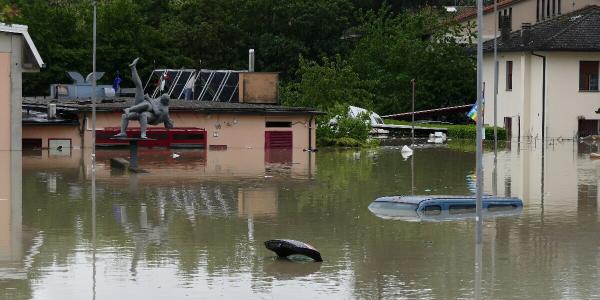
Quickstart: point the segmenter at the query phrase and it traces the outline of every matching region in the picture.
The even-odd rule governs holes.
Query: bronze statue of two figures
[[[135,104],[128,108],[124,109],[121,119],[121,126],[120,133],[114,136],[118,138],[126,138],[127,136],[126,130],[128,126],[129,120],[138,120],[140,124],[140,138],[145,139],[147,138],[147,128],[148,124],[155,125],[162,123],[164,124],[165,128],[173,128],[173,122],[169,116],[169,104],[170,98],[168,94],[164,94],[155,100],[144,94],[142,83],[137,71],[136,66],[139,59],[138,57],[129,65],[132,73],[132,79],[135,85]]]

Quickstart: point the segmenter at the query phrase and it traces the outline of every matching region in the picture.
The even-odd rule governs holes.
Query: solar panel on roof
[[[198,71],[191,69],[157,69],[152,72],[149,79],[145,85],[144,92],[154,98],[159,96],[164,93],[169,94],[172,99],[185,99],[185,88],[189,81],[193,81],[192,99],[203,101],[226,102],[239,102],[239,73],[246,71],[224,70],[209,70],[203,69]]]

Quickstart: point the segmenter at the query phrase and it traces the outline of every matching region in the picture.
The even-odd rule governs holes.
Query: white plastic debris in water
[[[413,155],[413,150],[407,146],[405,145],[404,145],[401,150],[401,154],[402,156],[405,160],[409,157]]]
[[[429,135],[428,143],[442,144],[442,143],[446,142],[447,138],[447,137],[445,133],[436,131],[436,132]]]
[[[172,158],[176,158],[180,157],[180,155],[175,153],[173,153],[172,156]]]

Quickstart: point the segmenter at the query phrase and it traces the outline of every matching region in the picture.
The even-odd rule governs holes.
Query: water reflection
[[[281,258],[275,258],[270,262],[266,262],[263,270],[266,275],[270,275],[279,280],[297,280],[315,273],[320,270],[322,263],[314,262],[296,262]]]
[[[21,153],[16,151],[0,151],[0,298],[9,299],[30,298],[32,293],[28,274],[34,270],[34,258],[44,241],[44,236],[42,232],[28,229],[23,227],[22,207]]]
[[[466,178],[475,169],[474,152],[450,149],[423,149],[415,153],[416,160],[404,161],[398,150],[386,148],[366,151],[321,151],[317,153],[293,152],[291,157],[273,159],[263,151],[209,151],[202,153],[180,151],[181,164],[170,152],[142,154],[140,164],[151,173],[139,175],[133,183],[129,174],[113,174],[108,158],[119,153],[99,151],[96,171],[95,208],[90,205],[92,173],[88,154],[73,151],[69,157],[48,155],[24,156],[22,180],[15,188],[24,194],[5,196],[5,186],[16,183],[6,156],[0,157],[0,199],[10,199],[11,221],[1,224],[0,297],[18,293],[26,299],[85,298],[127,298],[181,298],[201,296],[208,298],[280,298],[300,295],[307,298],[592,298],[599,294],[600,241],[595,237],[600,228],[597,203],[600,162],[593,162],[571,142],[549,146],[542,169],[541,149],[524,144],[499,151],[497,159],[498,192],[524,199],[525,205],[520,215],[508,218],[486,218],[482,228],[482,248],[474,247],[475,224],[472,219],[443,222],[406,223],[382,220],[366,209],[371,200],[384,195],[405,194],[467,194],[470,190]],[[309,242],[321,251],[325,262],[318,265],[297,265],[272,259],[273,255],[261,243],[271,238],[292,238]],[[492,193],[493,153],[485,153],[485,193]],[[17,207],[23,211],[12,214]]]

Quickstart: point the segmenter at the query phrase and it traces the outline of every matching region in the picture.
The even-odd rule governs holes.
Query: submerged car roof
[[[467,201],[476,201],[476,195],[469,196],[457,195],[410,195],[408,196],[390,196],[377,198],[374,202],[389,202],[402,203],[413,204],[417,205],[424,201],[431,200],[456,201],[456,202]],[[508,201],[506,202],[520,201],[520,199],[513,197],[496,197],[489,195],[484,195],[481,200],[490,201]]]

